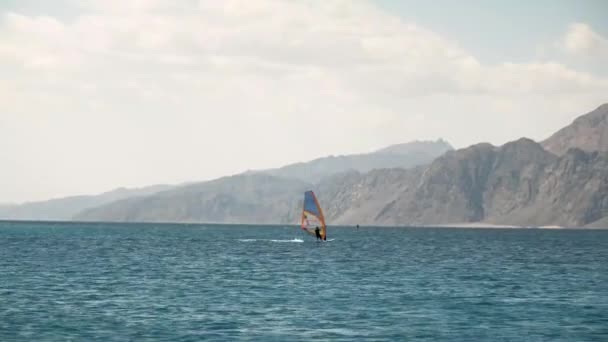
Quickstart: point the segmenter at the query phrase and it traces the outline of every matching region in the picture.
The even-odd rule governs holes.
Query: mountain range
[[[521,139],[498,147],[487,144],[478,144],[465,149],[447,153],[425,168],[399,171],[387,171],[351,176],[349,181],[341,184],[333,183],[330,191],[323,194],[325,200],[331,203],[340,203],[341,208],[330,207],[329,215],[335,223],[351,224],[412,225],[434,225],[481,222],[489,224],[527,226],[556,226],[579,227],[591,225],[608,216],[608,152],[586,152],[577,148],[569,149],[563,156],[558,156],[543,149],[541,145],[529,139]],[[396,189],[389,198],[385,195],[390,188]]]
[[[119,200],[88,207],[73,216],[75,220],[110,221],[239,223],[297,223],[303,191],[314,188],[322,205],[329,224],[402,225],[445,225],[464,224],[529,226],[608,227],[608,103],[593,111],[580,117],[544,141],[538,142],[524,138],[498,146],[482,143],[454,151],[444,140],[396,145],[367,154],[321,158],[309,162],[290,165],[278,169],[254,171],[206,182],[192,183],[137,197],[125,197]]]
[[[363,172],[378,168],[399,167],[408,167],[429,163],[443,153],[454,148],[448,143],[440,139],[436,141],[417,141],[391,146],[371,153],[324,157],[307,162],[293,164],[277,169],[249,171],[235,177],[226,177],[208,182],[191,182],[179,186],[157,185],[139,189],[128,189],[122,188],[98,195],[76,196],[15,205],[0,205],[0,219],[49,220],[91,219],[96,216],[103,220],[122,221],[152,220],[188,222],[239,222],[239,218],[247,222],[269,222],[253,214],[238,214],[238,208],[255,207],[256,203],[244,204],[248,198],[246,191],[250,190],[265,195],[257,199],[258,203],[266,203],[265,209],[272,220],[290,213],[280,212],[283,207],[268,211],[272,199],[267,191],[273,187],[271,178],[262,176],[271,175],[287,179],[277,179],[276,193],[279,197],[290,194],[296,184],[300,184],[303,188],[312,187],[314,182],[334,174],[351,170]],[[212,201],[208,207],[199,207],[205,197],[207,201]],[[157,193],[159,197],[145,198],[141,197]],[[249,184],[240,188],[232,186],[232,182],[242,185]],[[195,193],[200,197],[198,202],[191,198]],[[162,203],[162,207],[150,208],[155,203]],[[226,206],[224,216],[221,216],[222,206]],[[135,212],[123,213],[128,207]],[[247,175],[258,175],[261,177],[244,177]],[[173,192],[164,192],[175,188]],[[234,193],[226,194],[233,189]],[[144,199],[143,204],[137,201]],[[102,210],[104,214],[96,214]],[[214,197],[216,191],[219,195]]]

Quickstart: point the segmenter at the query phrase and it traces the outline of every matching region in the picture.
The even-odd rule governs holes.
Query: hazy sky
[[[340,0],[294,1],[242,0],[238,1],[112,0],[2,0],[0,8],[0,203],[100,192],[120,186],[138,186],[209,179],[250,169],[267,168],[327,155],[366,152],[388,145],[418,139],[444,138],[458,148],[483,141],[499,144],[524,136],[540,140],[578,116],[608,101],[608,1],[429,1],[392,0],[362,1]]]

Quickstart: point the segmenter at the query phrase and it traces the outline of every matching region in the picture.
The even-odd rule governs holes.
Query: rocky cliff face
[[[350,223],[360,222],[393,225],[410,225],[475,222],[484,220],[488,215],[498,216],[504,211],[510,212],[519,206],[525,206],[533,195],[527,183],[537,178],[538,168],[551,160],[553,156],[531,140],[523,139],[498,148],[488,144],[478,144],[465,149],[449,152],[436,160],[429,167],[407,170],[380,170],[360,177],[355,186],[348,184],[342,189],[332,193],[340,193],[342,197],[330,196],[328,202],[344,202],[353,197],[349,192],[356,192],[361,203],[341,204],[349,208],[359,208],[348,216],[342,213],[331,212],[329,216],[339,222]],[[372,209],[366,201],[372,201]]]
[[[608,103],[600,106],[593,111],[577,118],[570,125],[565,127],[554,134],[549,138],[542,142],[543,147],[549,151],[558,155],[562,155],[567,152],[570,148],[578,148],[588,152],[597,151],[608,151]]]
[[[540,224],[549,224],[553,223],[564,226],[577,227],[591,224],[608,216],[608,152],[588,152],[578,149],[570,149],[566,154],[545,168],[539,185],[538,196],[533,206],[529,210],[530,221]],[[520,217],[520,221],[525,221],[526,217]]]
[[[344,210],[329,210],[328,217],[336,222],[352,224],[420,225],[477,222],[531,226],[554,225],[578,227],[587,225],[608,216],[608,154],[571,149],[563,156],[559,157],[545,150],[538,144],[528,139],[521,139],[500,147],[483,144],[448,153],[437,160],[424,170],[378,170],[374,174],[360,175],[351,182],[344,183],[342,188],[322,193],[330,203],[337,202]]]
[[[325,180],[316,186],[318,190],[318,196],[328,221],[334,224],[378,224],[379,220],[388,204],[394,202],[401,196],[415,190],[425,166],[411,169],[387,169],[375,170],[365,174],[354,172],[338,175]]]

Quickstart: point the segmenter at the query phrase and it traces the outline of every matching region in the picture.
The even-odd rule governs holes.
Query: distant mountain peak
[[[407,143],[393,145],[370,153],[366,153],[346,155],[331,155],[304,162],[295,163],[276,169],[258,171],[268,174],[310,182],[317,182],[327,177],[349,171],[367,172],[375,169],[396,168],[409,168],[429,164],[436,158],[448,151],[453,150],[452,146],[443,139],[439,139],[435,141],[414,141]]]
[[[520,139],[506,143],[499,148],[504,151],[515,150],[519,151],[522,150],[541,152],[546,152],[542,145],[535,141],[531,139],[527,138],[520,138]]]
[[[608,103],[603,103],[605,104],[601,104],[597,109],[597,110],[601,110],[606,111],[608,112]]]
[[[534,146],[539,144],[535,141],[531,139],[526,137],[523,137],[518,139],[507,143],[502,146],[513,145],[525,145]]]
[[[601,105],[593,111],[579,117],[575,119],[573,123],[584,124],[588,124],[592,125],[604,121],[608,120],[608,103]]]
[[[569,125],[563,128],[541,143],[543,147],[549,151],[556,154],[561,155],[565,154],[570,148],[576,147],[588,152],[595,151],[608,151],[608,103],[604,103],[594,110],[577,118]]]
[[[429,152],[440,154],[454,149],[448,142],[441,138],[434,141],[428,140],[416,140],[409,142],[391,145],[387,147],[375,151],[375,153],[383,153],[400,154],[422,152],[428,153]]]

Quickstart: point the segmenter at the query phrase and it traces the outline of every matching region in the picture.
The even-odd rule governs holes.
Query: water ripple
[[[252,340],[273,341],[322,340],[447,340],[607,341],[608,336],[608,231],[441,229],[330,229],[332,243],[317,242],[294,227],[211,226],[180,225],[58,224],[2,222],[0,228],[0,341],[153,341]]]

